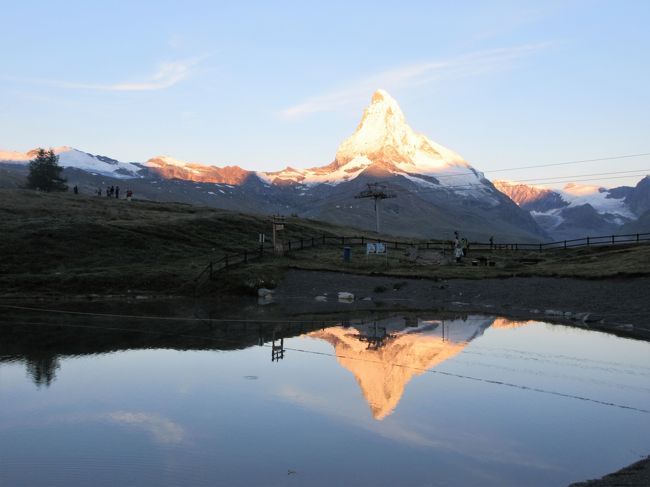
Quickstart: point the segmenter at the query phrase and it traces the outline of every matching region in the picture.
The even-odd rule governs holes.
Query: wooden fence
[[[420,250],[436,250],[444,252],[453,250],[453,243],[446,240],[414,241],[402,240],[401,241],[371,238],[363,236],[341,236],[321,235],[282,241],[284,253],[325,245],[348,246],[364,246],[369,243],[383,243],[389,249],[395,250],[413,248]],[[470,250],[515,251],[541,251],[583,247],[650,243],[650,233],[640,233],[636,234],[600,236],[543,243],[499,243],[469,242]],[[273,246],[266,244],[255,249],[234,253],[227,253],[222,258],[208,263],[195,280],[197,285],[208,280],[212,280],[219,271],[260,259],[274,254]]]

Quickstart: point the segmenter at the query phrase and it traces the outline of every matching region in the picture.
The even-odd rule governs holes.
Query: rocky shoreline
[[[267,299],[292,314],[325,312],[406,310],[453,311],[471,313],[495,314],[518,319],[540,320],[599,330],[650,341],[650,279],[646,277],[589,280],[583,279],[537,277],[471,280],[464,279],[444,280],[401,278],[386,276],[368,276],[319,271],[290,270],[278,287]],[[339,299],[339,292],[351,293],[353,298]]]

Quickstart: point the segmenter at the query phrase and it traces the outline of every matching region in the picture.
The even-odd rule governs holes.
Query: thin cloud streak
[[[436,62],[424,62],[400,67],[388,70],[358,81],[347,88],[310,98],[303,102],[285,109],[280,112],[281,117],[287,119],[297,119],[314,113],[338,111],[366,99],[369,93],[381,87],[391,90],[407,87],[419,86],[442,80],[457,79],[478,75],[500,69],[505,69],[518,60],[547,47],[550,43],[541,43],[505,48],[500,48],[480,51]]]
[[[171,61],[160,63],[156,71],[144,80],[140,81],[128,81],[109,84],[87,83],[80,83],[57,80],[16,78],[11,76],[1,76],[0,78],[15,81],[46,85],[69,89],[83,89],[88,90],[121,92],[132,91],[151,91],[162,90],[173,87],[179,83],[188,79],[195,73],[195,67],[207,56],[203,56],[183,60]]]
[[[191,59],[167,62],[161,63],[155,73],[146,80],[137,82],[123,82],[106,85],[100,84],[91,84],[61,83],[61,87],[74,88],[90,89],[106,91],[151,91],[167,89],[189,78],[193,73],[193,69],[201,60],[201,58],[193,58]]]

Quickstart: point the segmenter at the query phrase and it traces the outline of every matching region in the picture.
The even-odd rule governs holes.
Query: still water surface
[[[167,324],[163,334],[153,324],[107,327],[101,330],[42,326],[33,321],[3,324],[0,339],[0,485],[7,486],[331,485],[467,486],[472,485],[561,485],[605,474],[650,453],[650,343],[541,322],[514,322],[484,315],[450,319],[425,316],[315,324],[223,323],[192,326]]]

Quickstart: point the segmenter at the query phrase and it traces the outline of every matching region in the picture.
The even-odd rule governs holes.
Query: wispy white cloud
[[[183,427],[161,415],[153,413],[122,411],[115,411],[105,415],[106,419],[119,424],[139,428],[146,431],[151,434],[155,441],[163,444],[180,443],[185,440],[186,433]]]
[[[189,78],[196,72],[196,68],[199,63],[204,60],[206,56],[201,56],[182,60],[169,61],[160,63],[152,74],[139,80],[117,82],[108,84],[96,83],[83,83],[58,80],[26,78],[19,78],[12,76],[0,76],[0,78],[25,83],[32,83],[70,89],[84,89],[89,90],[122,92],[131,91],[148,91],[163,90],[172,87]]]
[[[321,95],[315,96],[281,111],[281,117],[288,119],[300,118],[314,113],[337,111],[348,107],[368,98],[369,94],[380,87],[391,90],[428,84],[437,81],[462,78],[508,68],[516,61],[547,47],[550,43],[541,43],[479,51],[438,61],[429,61],[393,68],[354,82],[350,86]]]
[[[172,61],[161,63],[153,74],[140,81],[127,81],[110,84],[89,84],[60,82],[59,85],[63,87],[101,90],[108,91],[149,91],[167,89],[189,78],[193,73],[194,68],[203,58],[191,58],[191,59]]]

